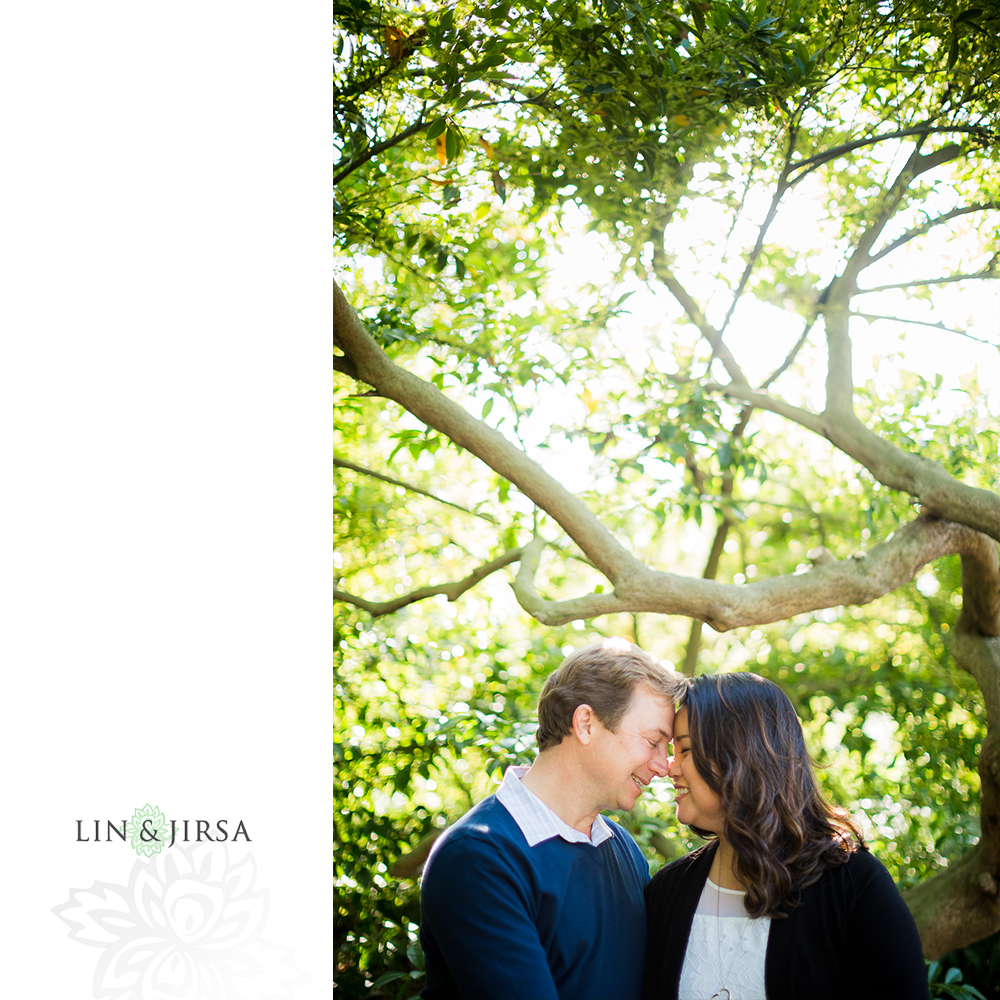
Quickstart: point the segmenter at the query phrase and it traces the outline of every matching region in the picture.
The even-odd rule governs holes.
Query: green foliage
[[[963,974],[960,968],[956,966],[949,966],[945,963],[937,961],[928,962],[928,980],[931,997],[949,997],[955,1000],[987,1000],[981,991],[971,984],[963,982]]]
[[[909,588],[848,615],[842,620],[768,629],[763,635],[757,658],[746,666],[780,683],[795,703],[821,765],[820,777],[831,799],[850,808],[864,828],[872,848],[903,886],[920,881],[976,843],[979,834],[977,807],[979,783],[976,760],[985,729],[973,708],[978,696],[973,682],[949,663],[940,617],[936,621],[933,606],[943,604]]]
[[[996,1000],[1000,995],[1000,934],[995,934],[970,946],[947,953],[938,963],[930,963],[929,976],[933,995],[949,995],[944,992],[935,992],[936,980],[940,980],[939,988],[947,982],[948,975],[952,975],[954,981],[967,989],[972,988],[978,991],[965,996],[983,997],[987,1000]],[[953,976],[955,971],[961,974],[957,977]]]
[[[415,881],[393,873],[393,865],[495,788],[505,765],[533,760],[535,725],[531,713],[542,680],[564,656],[558,633],[532,636],[521,620],[511,628],[484,615],[462,614],[456,622],[447,612],[394,615],[388,626],[335,606],[334,731],[334,915],[336,996],[361,997],[379,982],[380,995],[402,999],[419,993],[422,965],[417,944],[419,897]]]
[[[858,357],[879,314],[934,323],[939,353],[969,342],[939,289],[960,274],[996,274],[1000,226],[985,207],[1000,202],[995,140],[1000,120],[1000,11],[995,2],[793,0],[661,3],[584,0],[389,5],[339,0],[334,4],[335,246],[346,258],[337,272],[373,336],[391,356],[531,454],[579,495],[647,566],[740,584],[804,570],[821,546],[840,560],[875,544],[915,516],[909,497],[888,489],[823,441],[724,397],[713,388],[725,364],[692,315],[663,293],[676,279],[745,358],[753,385],[779,383],[786,402],[818,410],[829,290],[860,242],[873,232],[871,278],[850,301]],[[531,711],[541,680],[567,649],[586,641],[582,624],[551,630],[529,621],[512,600],[506,568],[450,601],[440,594],[376,619],[336,604],[335,915],[340,996],[412,996],[420,987],[417,886],[389,873],[400,857],[492,790],[503,766],[531,755]],[[609,615],[596,623],[603,634],[624,634],[676,664],[700,641],[699,670],[753,669],[781,683],[803,718],[829,797],[855,811],[877,853],[904,887],[940,869],[977,841],[978,752],[985,734],[977,689],[953,664],[947,646],[963,598],[957,558],[924,568],[914,583],[860,608],[830,609],[772,625],[692,639],[691,622],[648,615]],[[511,483],[397,406],[343,381],[335,391],[335,455],[359,468],[334,468],[335,586],[376,603],[457,581],[541,531],[552,540],[534,584],[549,600],[602,591],[610,584]],[[887,442],[941,466],[965,484],[995,490],[1000,474],[995,406],[970,374],[958,382],[904,370],[911,359],[887,355],[854,394],[858,416]],[[676,823],[668,788],[649,790],[640,809],[621,817],[655,865],[695,843]],[[995,956],[968,949],[928,970],[934,995],[974,997],[999,967]],[[559,255],[568,238],[601,259],[602,269],[568,275]],[[892,181],[914,155],[940,155],[941,165],[907,185]]]

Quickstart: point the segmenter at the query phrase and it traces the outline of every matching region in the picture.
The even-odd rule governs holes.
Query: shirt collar
[[[599,814],[592,825],[590,836],[572,827],[563,820],[546,804],[523,785],[521,779],[530,768],[523,766],[512,766],[507,768],[502,784],[495,797],[508,811],[519,827],[530,847],[550,838],[557,836],[571,843],[587,843],[596,847],[614,835],[612,828]]]

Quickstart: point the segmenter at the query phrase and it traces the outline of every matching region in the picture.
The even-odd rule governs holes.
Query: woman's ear
[[[583,745],[588,745],[593,737],[593,728],[597,719],[590,705],[582,704],[575,709],[572,719],[572,732]]]

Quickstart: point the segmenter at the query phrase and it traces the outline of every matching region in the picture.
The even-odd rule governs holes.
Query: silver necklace
[[[722,941],[722,931],[720,907],[722,893],[720,885],[715,886],[717,906],[717,924],[718,965],[721,973],[722,983],[726,982],[731,975],[736,962],[744,950],[745,937],[750,924],[750,917],[743,918],[743,926],[740,936],[739,943],[731,957],[728,970],[723,966],[721,945]],[[730,990],[722,984],[710,1000],[731,1000]]]

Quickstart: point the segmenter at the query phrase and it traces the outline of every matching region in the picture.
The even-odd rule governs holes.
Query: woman
[[[674,754],[668,773],[675,785],[677,818],[711,843],[659,870],[646,887],[648,937],[644,995],[651,1000],[663,998],[737,1000],[793,998],[800,1000],[867,998],[910,1000],[929,997],[925,966],[914,921],[884,866],[869,853],[858,829],[843,810],[831,808],[818,790],[798,719],[790,702],[778,686],[752,673],[699,676],[692,684],[674,722]]]

